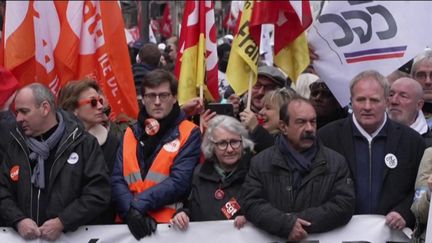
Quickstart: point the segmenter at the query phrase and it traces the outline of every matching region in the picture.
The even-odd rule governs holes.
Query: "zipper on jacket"
[[[39,212],[40,198],[40,191],[41,191],[39,187],[38,191],[37,206],[37,216],[36,220],[37,219],[36,221],[37,225],[41,225],[39,223]]]
[[[58,150],[62,152],[57,156],[55,158],[53,164],[50,169],[49,178],[49,184],[51,181],[51,177],[53,169],[54,168],[57,161],[63,154],[67,149],[63,149],[62,151],[62,147],[65,145],[67,147],[74,141],[79,137],[80,137],[82,133],[79,133],[76,137],[73,138],[72,142],[68,144],[66,143],[68,142],[70,137],[73,136],[75,136],[78,128],[76,128],[67,138],[64,143],[60,144]]]
[[[371,145],[372,141],[370,141],[368,142],[369,152],[369,207],[369,212],[372,213],[371,211],[372,209],[371,205],[372,203],[372,156]]]
[[[289,212],[293,211],[294,203],[293,187],[292,184],[292,177],[290,173],[289,178],[289,184],[286,189],[287,189],[289,196],[289,210],[288,210]]]
[[[30,175],[29,179],[30,189],[30,218],[33,219],[33,209],[32,204],[33,196],[32,192],[33,190],[33,186],[31,181],[32,175],[32,169],[31,167],[29,158],[24,147],[20,142],[18,138],[16,137],[14,133],[11,132],[10,134],[11,134],[20,146],[24,153],[25,154],[28,167]],[[20,133],[22,139],[24,140],[24,139]]]

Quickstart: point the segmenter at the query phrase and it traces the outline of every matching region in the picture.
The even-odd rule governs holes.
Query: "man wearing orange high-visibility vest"
[[[169,72],[157,69],[148,73],[143,79],[141,88],[143,109],[139,112],[138,122],[126,130],[122,143],[119,148],[111,179],[112,183],[112,199],[119,215],[128,226],[131,232],[137,240],[153,233],[156,229],[156,223],[168,223],[176,210],[176,204],[188,193],[194,168],[199,159],[201,141],[199,128],[191,122],[187,121],[184,113],[180,108],[177,101],[177,81]]]

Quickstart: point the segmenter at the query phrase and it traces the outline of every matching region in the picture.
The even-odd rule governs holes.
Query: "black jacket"
[[[276,146],[272,146],[255,156],[252,160],[250,169],[242,188],[240,202],[245,212],[246,218],[258,227],[270,233],[287,239],[298,217],[312,223],[304,229],[309,233],[324,232],[345,224],[350,220],[354,211],[355,200],[354,195],[354,189],[347,165],[343,157],[337,153],[323,146],[320,147],[312,163],[312,169],[302,180],[298,190],[294,193],[291,179],[292,175],[282,154]]]
[[[48,220],[58,216],[64,226],[64,231],[74,230],[78,227],[86,224],[97,217],[108,205],[110,198],[110,187],[106,164],[96,138],[84,131],[77,121],[68,113],[62,112],[66,128],[63,136],[58,144],[53,165],[49,174],[49,183],[44,190],[48,190],[47,204],[40,205],[40,210],[44,210]],[[9,226],[15,226],[16,223],[25,218],[31,218],[39,225],[43,224],[38,219],[38,215],[32,214],[32,204],[39,199],[33,197],[35,188],[31,182],[31,163],[28,158],[29,150],[19,129],[15,128],[11,131],[12,141],[6,154],[6,158],[0,169],[0,208],[1,216]],[[12,180],[10,174],[13,167],[19,168],[17,180]],[[77,155],[72,158],[72,154]]]
[[[413,227],[415,222],[414,217],[410,210],[411,205],[414,197],[414,186],[419,164],[425,148],[425,143],[421,136],[411,128],[387,119],[387,139],[384,154],[392,154],[396,156],[398,163],[394,169],[384,166],[382,186],[381,189],[381,196],[378,205],[378,210],[373,213],[385,215],[392,211],[398,212],[405,220],[408,227]],[[318,131],[318,137],[325,145],[343,155],[347,161],[355,183],[356,179],[356,160],[353,139],[353,132],[352,127],[354,124],[351,116],[348,118],[333,122],[325,126]]]
[[[184,208],[180,210],[185,212],[189,217],[191,221],[227,220],[227,219],[222,212],[221,209],[230,199],[234,197],[238,201],[239,192],[249,168],[251,156],[249,152],[243,155],[235,171],[222,182],[219,174],[214,169],[213,161],[206,160],[203,165],[199,165],[195,168],[192,184],[192,190],[188,202],[186,202]],[[215,192],[220,188],[224,193],[224,197],[221,199],[215,199]]]

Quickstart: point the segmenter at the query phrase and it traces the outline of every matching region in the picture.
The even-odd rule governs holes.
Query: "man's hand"
[[[249,110],[245,110],[240,113],[240,119],[242,123],[250,133],[251,132],[258,126],[258,120],[255,113]]]
[[[25,240],[32,240],[37,238],[41,236],[41,233],[37,225],[33,220],[29,218],[25,218],[18,222],[16,226],[17,226],[18,232]]]
[[[247,221],[245,217],[246,216],[239,215],[241,216],[236,216],[234,220],[234,225],[237,229],[241,229],[246,223]]]
[[[394,211],[392,211],[386,215],[386,223],[389,227],[393,229],[401,230],[406,227],[406,222],[400,214]]]
[[[179,212],[170,220],[170,224],[171,224],[179,228],[179,229],[184,231],[187,230],[189,222],[189,218],[185,212]]]
[[[64,228],[64,226],[63,224],[58,217],[57,218],[51,219],[46,221],[39,229],[41,233],[41,238],[46,240],[53,241],[57,240],[61,235],[62,232]]]
[[[227,100],[233,105],[233,112],[235,116],[239,113],[240,103],[240,97],[235,94],[231,94],[228,98]]]
[[[187,116],[193,116],[198,114],[202,112],[204,108],[203,102],[198,96],[187,101],[186,103],[181,106],[181,109],[185,112]]]
[[[310,226],[311,224],[311,223],[307,221],[300,218],[297,218],[297,219],[290,234],[288,238],[289,241],[299,241],[304,239],[308,236],[307,232],[303,229],[303,226]]]
[[[208,126],[209,121],[217,115],[217,113],[212,111],[208,109],[200,115],[200,123],[202,127],[203,131],[201,132],[203,133],[205,132]]]

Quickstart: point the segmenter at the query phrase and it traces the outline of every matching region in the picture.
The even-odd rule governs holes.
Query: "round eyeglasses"
[[[213,142],[218,149],[221,150],[226,150],[228,146],[229,145],[230,145],[232,149],[237,149],[241,146],[242,142],[242,140],[237,140],[233,139],[235,140],[224,140],[217,142],[213,141]]]

